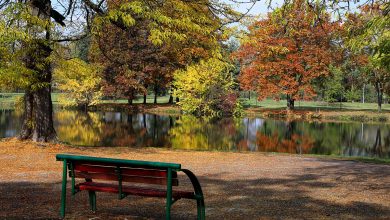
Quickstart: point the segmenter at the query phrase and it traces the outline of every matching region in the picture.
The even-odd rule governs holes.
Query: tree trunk
[[[168,102],[169,104],[173,104],[173,96],[174,95],[170,94],[169,101]]]
[[[133,104],[133,98],[128,98],[128,104],[131,105]]]
[[[176,103],[180,102],[180,101],[179,97],[176,97]]]
[[[289,95],[287,95],[287,110],[294,110],[294,104],[295,100]]]
[[[157,100],[158,86],[155,86],[154,89],[154,104],[157,104]]]
[[[376,82],[375,86],[377,95],[378,113],[379,111],[380,113],[382,109],[383,97],[383,92],[381,87],[381,83],[380,82]]]
[[[362,103],[365,103],[365,89],[366,85],[364,82],[363,87],[362,99]]]
[[[143,104],[146,104],[147,102],[147,94],[145,93],[143,97]]]
[[[53,110],[51,96],[51,85],[52,75],[51,64],[49,58],[51,54],[52,50],[47,42],[49,37],[48,34],[46,40],[37,39],[26,48],[26,55],[24,60],[26,67],[37,72],[36,80],[41,86],[32,90],[28,90],[25,95],[25,118],[23,122],[22,129],[20,136],[21,139],[28,139],[32,138],[33,141],[42,142],[47,142],[56,140],[56,134],[53,123]]]
[[[28,90],[26,90],[24,97],[24,115],[22,127],[21,131],[19,135],[19,139],[23,140],[30,139],[32,134],[33,126],[33,97],[32,93]]]
[[[41,88],[34,92],[34,107],[35,105],[34,118],[35,125],[34,127],[32,139],[38,142],[45,142],[52,141],[56,139],[56,133],[54,129],[53,122],[53,110],[51,96],[51,87],[49,84],[48,86]]]

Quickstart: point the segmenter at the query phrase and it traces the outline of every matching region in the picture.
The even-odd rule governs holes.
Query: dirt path
[[[208,219],[390,219],[390,165],[369,164],[358,162],[334,160],[295,156],[269,155],[258,153],[191,152],[187,151],[174,151],[154,149],[104,148],[71,148],[58,145],[49,147],[11,140],[0,142],[0,218],[58,218],[61,186],[61,163],[55,161],[55,153],[67,153],[131,159],[161,161],[181,163],[183,167],[192,170],[199,178],[205,194],[206,202],[206,214]],[[97,193],[97,213],[89,212],[87,193],[83,192],[72,198],[68,195],[67,219],[164,219],[164,199],[129,197],[121,201],[117,200],[117,195]],[[172,219],[196,219],[196,204],[192,201],[181,200],[173,206]],[[191,187],[184,176],[180,176],[184,188]]]

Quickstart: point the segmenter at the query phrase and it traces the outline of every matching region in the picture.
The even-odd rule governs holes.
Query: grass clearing
[[[325,110],[331,111],[348,110],[375,111],[377,111],[377,103],[342,102],[343,103],[331,103],[316,101],[295,101],[295,110],[310,110],[314,111]],[[251,99],[242,98],[241,100],[245,108],[258,107],[264,109],[286,109],[286,100],[282,100],[278,101],[270,99],[259,101],[253,98]],[[382,111],[390,111],[390,104],[382,104]]]

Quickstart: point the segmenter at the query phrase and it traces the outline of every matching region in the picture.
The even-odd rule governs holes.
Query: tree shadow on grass
[[[350,196],[345,190],[346,185],[350,187],[350,193],[358,192],[356,190],[366,190],[367,197],[374,196],[381,192],[385,193],[385,199],[390,197],[389,178],[390,172],[387,166],[373,166],[350,162],[335,162],[329,166],[318,168],[307,168],[303,174],[291,174],[284,177],[250,178],[238,173],[236,177],[228,173],[221,173],[217,175],[200,175],[199,178],[205,194],[206,202],[206,214],[208,219],[386,219],[390,217],[390,210],[389,201],[375,202],[369,200],[361,201],[352,198],[347,201],[341,202],[344,196]],[[59,218],[61,183],[58,181],[54,183],[13,182],[0,183],[0,218],[31,218]],[[132,196],[120,201],[115,194],[97,193],[97,212],[93,213],[89,210],[87,192],[78,193],[73,199],[68,190],[67,209],[67,218],[72,219],[161,219],[165,218],[164,199],[146,198]],[[194,201],[188,200],[183,200],[173,204],[172,219],[196,219],[196,205]],[[184,188],[192,188],[188,181],[181,176]],[[321,192],[313,196],[313,192]],[[262,168],[255,168],[253,172],[260,169]]]

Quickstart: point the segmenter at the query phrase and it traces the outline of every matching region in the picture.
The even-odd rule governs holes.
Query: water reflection
[[[55,114],[55,126],[59,137],[62,141],[77,145],[100,146],[121,146],[144,147],[152,146],[155,147],[169,147],[168,130],[174,125],[171,117],[153,115],[141,114],[133,115],[116,112],[90,112],[86,113],[82,112],[66,111],[60,111]]]
[[[231,151],[247,151],[278,152],[304,154],[317,154],[390,158],[390,125],[382,124],[347,123],[327,123],[287,121],[253,118],[233,119],[229,118],[213,121],[187,116],[176,117],[147,114],[136,114],[132,115],[118,112],[97,112],[57,111],[54,116],[57,133],[61,141],[76,145],[97,146],[164,147],[179,149]],[[21,119],[21,114],[10,110],[0,110],[0,137],[8,137],[17,135],[20,129]]]

